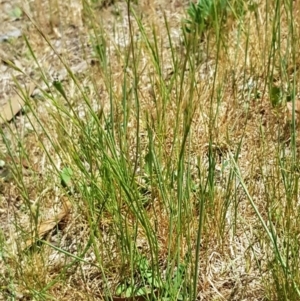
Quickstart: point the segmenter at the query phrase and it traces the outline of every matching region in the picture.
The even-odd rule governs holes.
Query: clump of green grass
[[[273,104],[272,86],[275,78],[283,87],[289,79],[291,95],[296,95],[296,73],[287,74],[285,67],[297,65],[295,50],[295,21],[288,1],[263,4],[247,3],[240,1],[200,1],[187,7],[187,22],[173,24],[167,15],[147,22],[139,11],[140,7],[129,2],[120,11],[119,20],[126,23],[121,47],[105,23],[99,24],[95,7],[84,2],[83,10],[91,16],[85,25],[92,44],[93,63],[83,77],[76,76],[67,60],[57,50],[47,35],[36,25],[37,31],[67,71],[68,79],[48,81],[29,37],[24,40],[34,62],[48,88],[40,91],[45,103],[36,103],[24,94],[29,113],[21,118],[26,126],[9,124],[1,132],[7,155],[12,158],[11,173],[13,180],[10,184],[4,184],[6,193],[11,189],[20,198],[22,205],[13,212],[10,229],[18,233],[9,242],[3,230],[0,239],[2,264],[6,277],[0,279],[5,297],[13,299],[19,294],[37,300],[70,298],[71,294],[81,300],[141,296],[151,300],[244,299],[299,300],[299,251],[297,246],[298,186],[296,123],[292,121],[290,145],[284,144],[280,137],[285,124],[277,119],[285,102],[279,99]],[[47,220],[47,211],[59,210],[65,197],[72,203],[72,212],[55,226],[48,236],[37,237],[42,220]],[[33,164],[29,175],[20,162],[24,157]],[[37,239],[28,250],[22,246],[28,239],[28,235]],[[287,41],[282,41],[281,28],[291,33]],[[114,30],[120,35],[120,23],[115,19]],[[284,17],[278,13],[286,7]],[[38,110],[44,104],[47,110]]]

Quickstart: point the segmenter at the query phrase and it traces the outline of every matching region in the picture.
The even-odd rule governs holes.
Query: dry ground
[[[55,99],[59,95],[53,87],[45,84],[57,77],[63,82],[69,98],[81,119],[87,122],[88,118],[81,94],[56,54],[61,55],[76,75],[91,100],[91,105],[96,114],[102,110],[105,114],[109,112],[109,95],[104,75],[95,56],[89,36],[92,31],[89,12],[82,10],[81,1],[60,2],[60,6],[47,7],[51,1],[30,1],[24,7],[31,20],[24,13],[20,16],[13,16],[13,9],[23,6],[23,1],[0,1],[0,12],[0,38],[9,33],[20,32],[26,35],[39,64],[34,61],[22,37],[13,37],[6,41],[0,41],[0,106],[4,106],[17,92],[15,81],[27,87],[34,83],[30,110],[21,113],[10,125],[3,125],[3,131],[8,143],[0,142],[0,160],[6,164],[1,170],[0,207],[0,220],[2,247],[0,253],[0,293],[0,300],[8,300],[14,290],[16,300],[33,300],[32,289],[36,291],[36,300],[46,300],[50,295],[56,300],[103,300],[103,272],[114,286],[118,281],[119,263],[116,252],[114,221],[109,212],[103,216],[99,226],[101,234],[100,253],[105,263],[105,271],[99,271],[96,255],[92,251],[86,252],[82,264],[65,268],[73,259],[44,244],[41,251],[29,257],[22,256],[25,247],[33,244],[28,235],[31,223],[29,211],[39,212],[39,224],[46,232],[56,227],[55,216],[60,222],[59,229],[50,233],[47,238],[51,244],[63,249],[69,254],[80,254],[79,246],[84,246],[88,240],[89,227],[83,212],[84,201],[76,194],[69,196],[56,178],[54,165],[60,170],[72,160],[66,152],[64,133],[58,126],[60,121],[74,136],[74,144],[82,143],[70,121],[55,119],[57,107],[42,92],[53,93]],[[242,28],[235,22],[227,23],[226,48],[221,48],[217,61],[215,40],[211,36],[207,47],[212,50],[206,53],[199,45],[199,51],[205,52],[206,57],[197,68],[197,79],[193,101],[194,111],[189,148],[191,159],[196,165],[199,158],[203,169],[208,165],[209,140],[213,137],[213,151],[219,156],[215,166],[217,180],[214,195],[214,205],[208,209],[200,256],[201,270],[199,278],[198,300],[266,300],[274,295],[268,289],[272,280],[269,259],[274,255],[263,237],[264,232],[241,186],[237,182],[232,199],[236,200],[229,205],[224,217],[226,185],[230,172],[225,163],[231,160],[231,154],[241,147],[238,160],[241,175],[262,217],[267,221],[270,202],[276,212],[279,203],[286,201],[285,191],[278,170],[278,143],[288,145],[287,120],[284,103],[274,110],[267,92],[265,77],[268,69],[266,55],[270,46],[271,22],[264,20],[265,7],[263,1],[259,5],[259,24],[254,24],[252,14],[246,15]],[[140,60],[138,68],[140,74],[139,91],[141,98],[141,143],[146,145],[146,113],[163,128],[155,141],[164,145],[164,158],[170,156],[176,117],[175,87],[163,115],[159,92],[162,77],[167,86],[173,69],[164,22],[164,13],[168,21],[175,50],[182,53],[181,24],[188,1],[143,1],[135,7],[138,15],[142,15],[146,33],[150,36],[154,27],[158,39],[163,63],[162,75],[157,75],[147,47],[142,47],[138,55]],[[129,27],[125,3],[118,2],[114,5],[94,7],[97,23],[102,24],[107,42],[108,59],[111,66],[114,97],[116,104],[116,120],[123,118],[121,110],[123,62],[120,54],[129,44]],[[168,222],[168,213],[158,206],[149,209],[149,215],[158,218],[160,225],[156,232],[160,247],[159,256],[163,269],[168,248],[167,236],[172,229]],[[23,174],[23,183],[17,183],[9,166],[15,171],[14,161],[10,158],[14,157]],[[148,247],[143,230],[139,229],[138,241],[140,249],[147,253]],[[198,218],[192,218],[185,224],[189,231],[196,233]],[[181,98],[182,113],[190,103],[187,92]],[[47,36],[57,53],[53,51],[31,21]],[[181,257],[187,252],[189,242],[182,238]],[[134,152],[135,138],[134,134],[128,136],[128,142]],[[274,187],[274,195],[270,196],[266,193],[266,183]],[[281,81],[278,65],[275,70],[274,81]],[[24,74],[10,67],[6,60],[13,62]],[[133,120],[129,124],[133,134],[137,122]],[[134,21],[136,40],[141,35]],[[133,69],[128,67],[128,79],[133,78]],[[297,227],[296,219],[291,218],[292,229]],[[278,217],[277,224],[284,224],[284,220]],[[287,76],[287,83],[293,74],[293,69]],[[56,278],[62,272],[64,281]],[[50,284],[45,294],[40,291]],[[52,136],[53,144],[49,143],[48,135]],[[215,115],[215,123],[211,123],[211,117]],[[210,101],[212,97],[216,100],[212,106]],[[192,239],[196,240],[196,234],[191,234]],[[287,43],[283,35],[282,44]],[[191,202],[195,201],[195,196],[191,196]],[[23,204],[27,199],[31,204]],[[187,213],[194,216],[197,212]],[[180,120],[185,118],[183,113]]]

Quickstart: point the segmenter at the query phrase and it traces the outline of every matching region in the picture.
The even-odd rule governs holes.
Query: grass
[[[260,2],[232,1],[200,1],[194,5],[165,4],[165,11],[154,4],[117,2],[104,9],[102,1],[83,1],[67,8],[60,0],[40,3],[22,15],[29,28],[21,50],[23,65],[32,68],[31,79],[38,86],[33,99],[23,91],[22,98],[26,100],[26,112],[1,128],[1,160],[5,163],[1,181],[0,290],[4,300],[26,299],[31,300],[115,300],[141,296],[146,300],[299,300],[299,215],[298,188],[299,182],[297,124],[297,112],[293,112],[291,120],[286,117],[286,101],[297,101],[298,81],[299,6],[294,2],[282,0]],[[17,91],[21,91],[21,74],[29,81],[30,74],[11,61]],[[50,77],[52,68],[66,72],[63,78]],[[87,63],[79,72],[73,68],[80,60]],[[40,234],[46,224],[54,224],[46,233]],[[63,214],[66,203],[70,210]]]

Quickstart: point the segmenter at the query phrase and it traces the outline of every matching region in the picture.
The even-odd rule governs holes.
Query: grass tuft
[[[2,220],[0,233],[0,300],[32,299],[39,300],[187,300],[299,300],[299,272],[298,221],[299,217],[298,120],[298,76],[299,5],[288,0],[260,2],[199,0],[195,3],[161,3],[142,1],[74,1],[68,5],[59,0],[49,1],[24,9],[18,18],[27,26],[18,55],[20,62],[14,56],[5,60],[11,83],[25,107],[10,122],[1,120],[0,167],[0,213]],[[29,83],[34,84],[34,92],[23,88]],[[13,41],[4,46],[11,50],[17,42]],[[3,93],[12,99],[12,91]]]

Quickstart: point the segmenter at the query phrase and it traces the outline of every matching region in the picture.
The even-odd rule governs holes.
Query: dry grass
[[[101,300],[108,296],[115,296],[120,285],[158,289],[160,300],[243,300],[299,300],[299,234],[297,221],[299,216],[298,185],[299,178],[296,131],[287,119],[286,100],[299,90],[299,56],[298,52],[299,16],[297,4],[282,3],[282,7],[276,10],[276,3],[258,2],[252,12],[245,2],[245,14],[229,14],[219,32],[214,25],[204,33],[200,41],[189,39],[186,46],[181,26],[188,4],[180,1],[141,1],[129,15],[127,3],[118,2],[104,6],[80,1],[31,1],[19,21],[27,38],[27,45],[22,37],[0,45],[11,65],[1,64],[2,105],[14,93],[16,84],[35,83],[34,98],[26,97],[27,109],[12,122],[3,126],[0,159],[6,164],[1,173],[0,218],[1,222],[0,243],[0,300]],[[71,182],[65,188],[61,184],[60,171],[72,168]],[[160,286],[144,276],[142,263],[146,258],[149,263],[146,269]],[[65,98],[52,84],[57,75],[62,84]],[[63,209],[66,202],[71,204],[70,212]],[[42,233],[46,223],[54,226]]]

